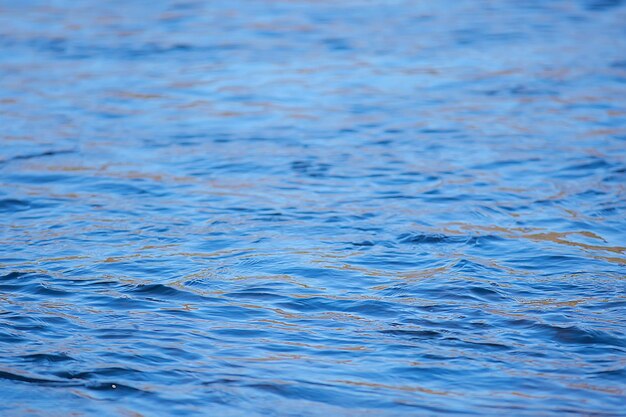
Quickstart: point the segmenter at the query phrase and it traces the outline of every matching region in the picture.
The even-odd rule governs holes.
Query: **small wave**
[[[63,380],[51,379],[43,378],[35,376],[22,374],[13,372],[0,370],[0,378],[13,381],[29,383],[42,385],[63,386],[77,386],[80,384],[74,384],[68,381]]]

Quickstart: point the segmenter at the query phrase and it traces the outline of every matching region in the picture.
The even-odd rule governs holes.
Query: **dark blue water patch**
[[[623,6],[624,2],[621,0],[591,0],[586,2],[586,7],[591,10],[598,11],[606,11],[618,7]]]
[[[83,179],[68,175],[58,174],[35,174],[30,173],[22,175],[16,175],[10,176],[12,182],[18,183],[31,183],[29,184],[38,183],[73,183],[82,181]]]
[[[168,43],[162,44],[150,42],[142,44],[127,44],[121,43],[117,45],[90,44],[65,38],[43,38],[35,37],[28,39],[17,39],[4,35],[0,37],[0,41],[4,47],[18,49],[26,48],[32,49],[58,59],[77,60],[102,59],[127,60],[134,60],[149,59],[165,55],[186,56],[190,53],[201,54],[205,59],[222,52],[236,50],[240,48],[238,44],[205,45],[178,43]]]
[[[225,294],[225,296],[234,298],[239,299],[248,299],[255,300],[253,299],[266,300],[278,300],[284,298],[273,293],[269,289],[264,292],[262,287],[258,289],[247,289],[246,291],[242,291],[231,293]]]
[[[125,289],[124,292],[136,297],[147,300],[154,301],[173,302],[171,301],[181,302],[179,301],[205,303],[218,300],[217,298],[207,297],[188,291],[184,291],[173,287],[160,284],[143,284],[130,289]]]
[[[623,338],[617,337],[598,330],[588,330],[582,329],[576,326],[564,327],[546,324],[534,324],[530,326],[530,330],[539,332],[560,344],[569,345],[603,345],[613,347],[622,348],[626,347],[626,343]]]
[[[0,212],[13,213],[21,211],[25,211],[38,206],[38,204],[34,204],[31,202],[23,200],[7,198],[0,200]]]
[[[611,379],[617,382],[623,381],[624,377],[626,377],[626,368],[619,368],[613,370],[597,372],[594,376],[595,376],[599,379],[604,379],[606,378]]]
[[[291,165],[291,169],[297,173],[303,175],[315,178],[324,176],[331,166],[328,164],[312,162],[313,161],[294,161]]]
[[[490,96],[508,95],[515,96],[521,96],[526,97],[530,96],[545,97],[551,97],[559,95],[559,91],[554,89],[546,88],[535,88],[522,85],[515,86],[511,86],[495,90],[489,90],[483,91],[480,93]]]
[[[29,362],[39,363],[44,365],[49,364],[60,362],[73,361],[74,359],[64,353],[54,354],[56,353],[47,353],[49,354],[42,353],[37,354],[33,354],[23,355],[22,359]]]
[[[33,153],[13,156],[6,159],[0,160],[0,164],[6,164],[13,161],[27,160],[31,159],[40,158],[59,155],[70,154],[77,152],[73,150],[48,150],[50,151],[45,151],[37,153]]]
[[[406,233],[399,236],[398,239],[401,243],[416,244],[430,244],[434,245],[445,244],[457,244],[470,245],[470,246],[492,241],[498,241],[503,239],[501,237],[485,235],[479,236],[448,235],[433,233],[435,234],[421,233]]]
[[[461,30],[454,33],[456,42],[464,46],[475,46],[480,44],[484,44],[505,42],[508,44],[514,44],[518,41],[524,40],[525,38],[524,34],[517,32],[484,33],[476,29],[471,29],[467,30]]]
[[[439,332],[430,330],[400,330],[385,330],[381,331],[382,334],[403,337],[413,340],[418,340],[438,338],[443,336],[443,334]]]
[[[25,383],[42,385],[55,386],[63,386],[67,387],[76,386],[80,384],[68,384],[67,381],[61,380],[40,378],[35,376],[29,376],[0,370],[0,378],[3,379]]]

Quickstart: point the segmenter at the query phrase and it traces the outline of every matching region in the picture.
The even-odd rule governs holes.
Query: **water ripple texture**
[[[624,416],[626,393],[626,2],[615,0],[441,0],[234,0],[230,1],[164,0],[138,1],[0,0],[0,414],[4,416],[197,416],[376,416],[421,415]]]

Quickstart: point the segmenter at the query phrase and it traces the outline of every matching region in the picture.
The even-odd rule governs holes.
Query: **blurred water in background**
[[[0,1],[0,397],[0,415],[97,416],[214,415],[278,416],[439,414],[498,415],[621,415],[626,399],[626,189],[626,2],[604,0],[554,1],[280,0]]]

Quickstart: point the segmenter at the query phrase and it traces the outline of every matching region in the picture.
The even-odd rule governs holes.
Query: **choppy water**
[[[626,3],[614,0],[561,1],[247,0],[219,1],[18,1],[0,0],[0,414],[9,416],[272,415],[280,416],[361,415],[621,415],[626,401]]]

